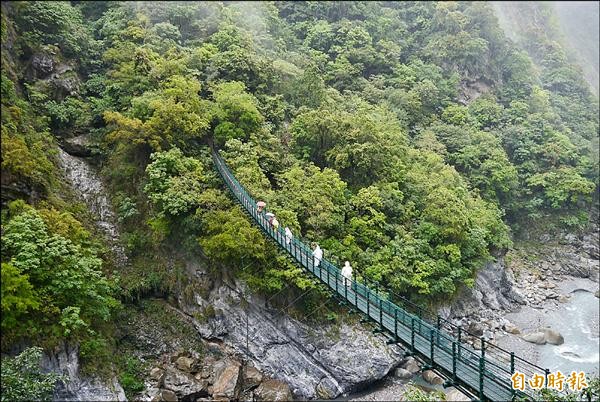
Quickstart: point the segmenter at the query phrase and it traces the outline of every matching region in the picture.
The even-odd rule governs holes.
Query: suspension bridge
[[[510,352],[479,338],[481,348],[477,350],[465,342],[465,338],[472,335],[439,316],[432,322],[426,320],[422,310],[414,314],[415,306],[411,306],[409,301],[398,296],[392,302],[389,292],[380,292],[380,286],[354,280],[349,281],[341,276],[341,270],[325,258],[315,266],[311,248],[295,237],[289,241],[281,228],[274,229],[263,212],[258,212],[256,202],[238,181],[217,152],[213,150],[213,159],[216,169],[235,199],[258,227],[267,236],[296,263],[315,277],[346,305],[364,315],[364,321],[372,321],[377,327],[374,332],[386,333],[390,337],[388,343],[401,344],[407,351],[406,355],[415,355],[425,362],[424,369],[433,369],[447,378],[444,386],[455,386],[480,401],[508,401],[525,398],[534,399],[533,389],[526,387],[522,390],[513,389],[511,377],[516,372],[523,373],[528,379],[535,374],[544,376],[547,385],[549,370],[542,368],[523,359]]]

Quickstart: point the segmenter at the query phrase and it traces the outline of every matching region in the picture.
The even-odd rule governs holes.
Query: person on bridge
[[[256,205],[257,205],[257,211],[258,213],[262,213],[263,210],[266,205],[266,203],[262,201],[258,201]]]
[[[344,279],[343,279],[345,286],[350,286],[352,279],[352,268],[350,265],[349,261],[345,261],[345,265],[342,269],[341,274],[342,275]]]
[[[312,254],[314,258],[314,266],[317,267],[319,266],[321,261],[323,257],[323,252],[319,245],[315,243],[316,245],[316,247],[314,249]]]
[[[276,217],[273,217],[272,221],[271,219],[271,224],[274,230],[277,231],[280,225]]]
[[[293,235],[290,229],[286,226],[284,230],[285,234],[286,245],[287,244],[288,246],[291,242],[293,238]]]

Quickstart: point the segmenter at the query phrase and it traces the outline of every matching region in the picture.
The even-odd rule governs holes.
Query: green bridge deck
[[[533,397],[533,390],[527,387],[524,392],[512,389],[511,375],[516,371],[523,373],[528,379],[534,373],[549,375],[549,371],[535,365],[481,339],[482,349],[477,351],[467,344],[461,343],[461,332],[458,328],[458,338],[441,327],[439,316],[436,324],[428,322],[402,308],[377,291],[354,280],[345,283],[339,269],[325,258],[317,267],[313,258],[311,249],[295,237],[288,244],[282,229],[274,230],[263,213],[257,211],[255,200],[249,195],[217,153],[213,151],[213,160],[220,175],[235,198],[252,218],[254,223],[296,262],[326,285],[337,297],[376,323],[382,332],[386,332],[392,336],[391,342],[402,344],[413,353],[420,356],[429,366],[447,376],[450,383],[475,396],[480,400],[507,401],[520,397]]]

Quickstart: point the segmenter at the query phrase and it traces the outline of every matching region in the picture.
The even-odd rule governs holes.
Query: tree
[[[31,347],[26,349],[14,358],[2,357],[1,374],[2,391],[1,398],[2,401],[12,401],[51,400],[55,385],[62,377],[54,373],[42,374],[40,367],[40,362],[42,355],[42,349],[39,347]]]
[[[263,118],[258,109],[256,99],[245,91],[245,85],[240,82],[226,82],[217,85],[213,92],[213,97],[215,101],[215,127],[214,132],[215,138],[220,145],[224,145],[227,140],[234,139],[247,140],[251,134],[256,133],[263,122]]]
[[[159,213],[174,217],[184,214],[198,206],[198,198],[205,188],[204,183],[203,168],[200,162],[190,157],[185,157],[178,148],[173,148],[169,151],[153,153],[151,157],[152,162],[146,168],[148,179],[144,189],[150,199],[157,206]]]

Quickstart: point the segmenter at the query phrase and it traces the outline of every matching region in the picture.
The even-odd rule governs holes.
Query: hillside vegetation
[[[453,296],[461,285],[473,286],[476,270],[511,246],[511,239],[533,228],[578,230],[587,226],[598,199],[598,100],[561,45],[532,27],[530,47],[523,51],[504,36],[490,4],[481,2],[285,2],[246,3],[190,2],[12,2],[2,3],[2,349],[7,350],[20,338],[52,345],[63,339],[81,341],[88,360],[94,360],[112,341],[112,323],[122,304],[157,292],[163,295],[181,291],[186,282],[179,267],[166,260],[173,249],[208,260],[215,271],[230,271],[245,278],[257,290],[274,293],[290,281],[303,290],[312,285],[299,270],[280,256],[228,197],[211,165],[209,143],[219,150],[242,184],[300,238],[319,243],[329,256],[351,261],[356,273],[387,284],[395,291],[424,304]],[[56,144],[81,133],[90,136],[118,218],[131,264],[117,268],[85,208],[72,196],[57,167]],[[67,68],[59,81],[43,75],[42,59]],[[534,18],[549,18],[547,8],[531,9]]]

